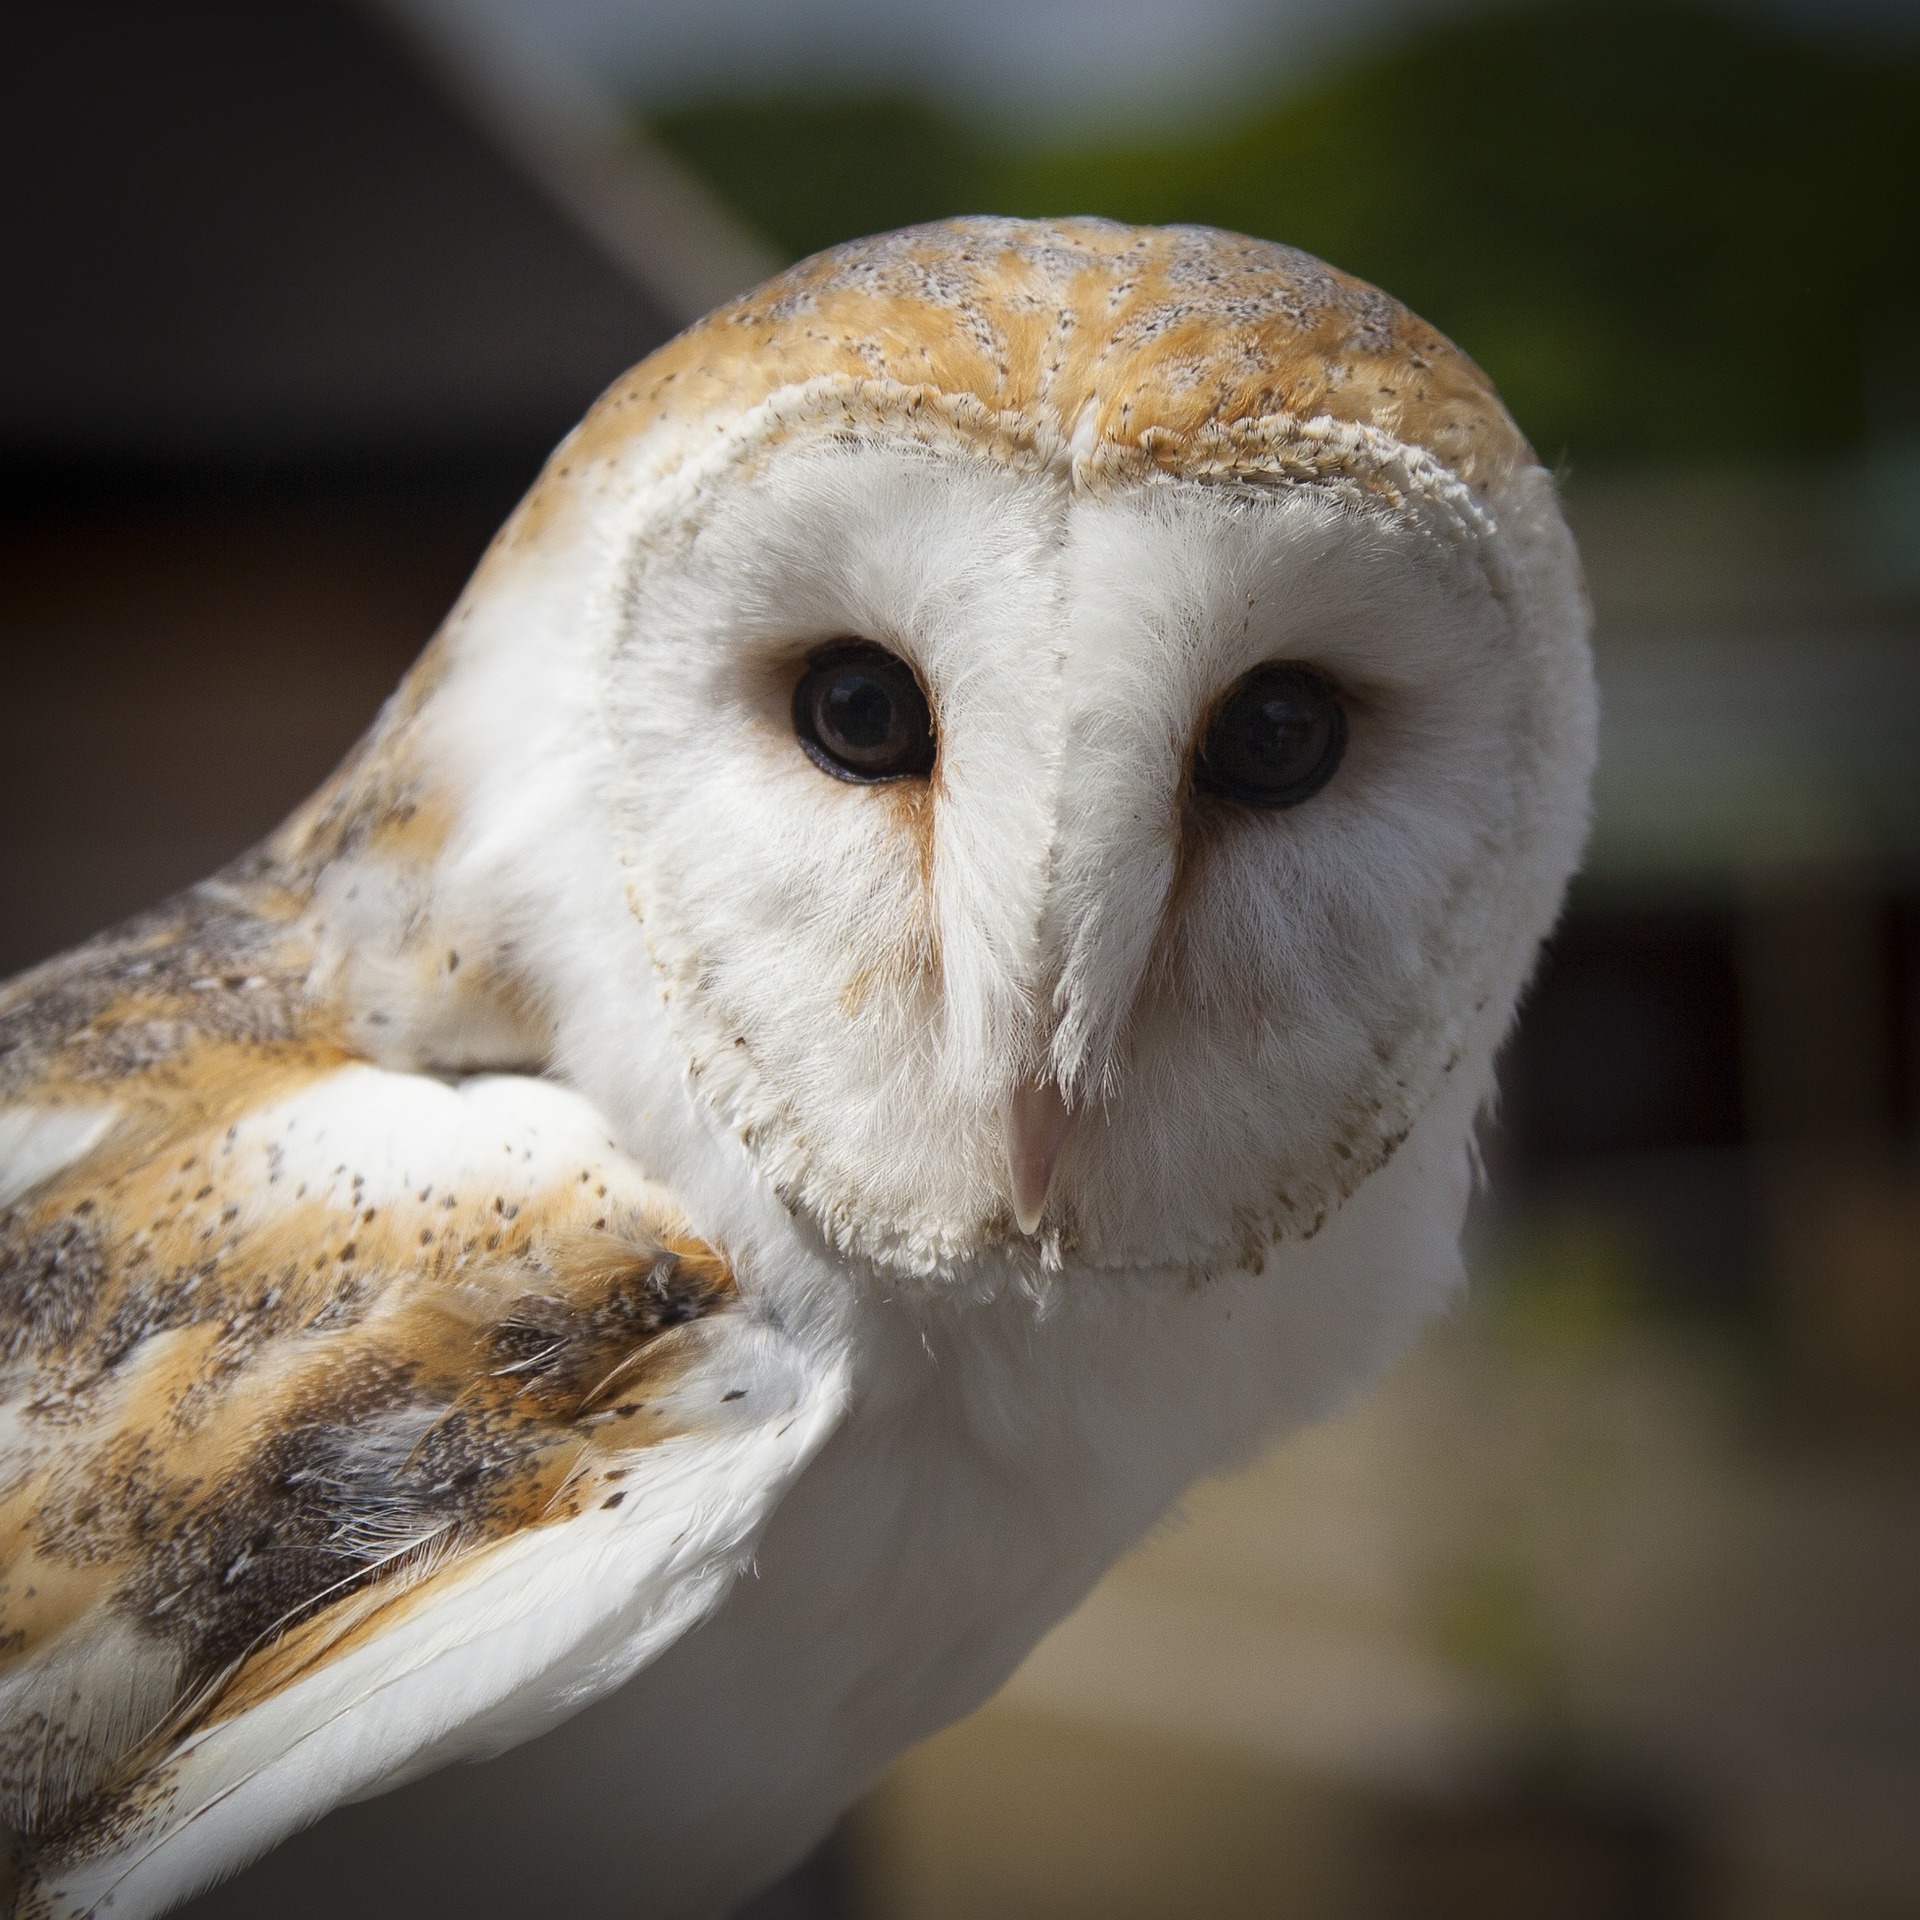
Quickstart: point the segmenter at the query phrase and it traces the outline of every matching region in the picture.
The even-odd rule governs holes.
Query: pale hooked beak
[[[1005,1117],[1006,1146],[1016,1221],[1023,1235],[1034,1235],[1044,1212],[1055,1166],[1074,1119],[1050,1073],[1036,1085],[1017,1085],[1008,1101]]]

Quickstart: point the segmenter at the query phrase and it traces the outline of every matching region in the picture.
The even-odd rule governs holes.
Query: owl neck
[[[452,660],[445,631],[409,673],[373,726],[336,771],[245,864],[247,885],[281,903],[275,918],[292,918],[307,956],[309,988],[352,1049],[386,1067],[435,1072],[545,1071],[551,1063],[552,1037],[536,985],[507,935],[499,903],[483,909],[484,886],[459,885],[457,873],[468,794],[435,737]]]

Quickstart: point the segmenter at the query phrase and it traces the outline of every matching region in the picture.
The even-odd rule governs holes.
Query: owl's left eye
[[[1254,669],[1229,691],[1212,718],[1195,759],[1193,776],[1196,789],[1256,807],[1278,810],[1295,806],[1319,792],[1335,774],[1348,740],[1345,714],[1331,682],[1310,668],[1276,661]]]
[[[912,668],[898,656],[870,641],[838,642],[814,655],[793,692],[792,719],[800,745],[817,766],[837,779],[854,783],[877,783],[931,774],[935,757],[935,735],[930,707]]]

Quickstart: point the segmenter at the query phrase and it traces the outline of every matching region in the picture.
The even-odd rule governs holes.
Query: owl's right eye
[[[799,743],[815,765],[839,780],[864,784],[927,776],[933,769],[936,743],[931,710],[912,667],[898,656],[869,641],[845,641],[828,647],[812,656],[793,694],[792,717]]]

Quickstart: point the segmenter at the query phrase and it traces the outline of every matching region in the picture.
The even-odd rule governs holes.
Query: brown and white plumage
[[[1385,296],[1284,248],[1198,230],[972,220],[835,249],[707,319],[617,384],[557,454],[367,742],[263,850],[168,908],[24,977],[0,1000],[1,1813],[15,1831],[21,1915],[157,1912],[345,1799],[526,1738],[639,1671],[629,1710],[648,1804],[643,1905],[662,1914],[716,1913],[801,1851],[899,1747],[971,1706],[1191,1480],[1374,1374],[1446,1296],[1490,1057],[1579,847],[1593,731],[1583,598],[1550,484],[1473,365]],[[1323,795],[1287,811],[1197,793],[1194,744],[1234,685],[1277,660],[1340,690],[1345,759]],[[872,786],[830,778],[795,744],[795,677],[849,635],[908,664],[939,729],[931,773]],[[564,1907],[618,1822],[585,1822],[539,1864],[539,1898]],[[507,1901],[497,1867],[469,1891],[423,1831],[436,1897]]]
[[[736,1568],[771,1500],[830,1425],[838,1397],[762,1324],[747,1329],[733,1277],[576,1097],[543,1080],[492,1075],[452,1085],[367,1064],[305,984],[312,957],[272,880],[258,871],[227,877],[25,978],[0,1010],[13,1169],[35,1179],[0,1218],[6,1433],[0,1610],[0,1813],[16,1837],[24,1916],[89,1912],[128,1882],[184,1889],[289,1790],[338,1797],[403,1762],[573,1652],[585,1672],[639,1657],[622,1635],[689,1624]],[[631,1578],[569,1620],[562,1595],[583,1561],[625,1555]],[[382,1739],[347,1718],[373,1692],[405,1720]],[[753,1496],[726,1512],[702,1511],[725,1473],[752,1475]],[[490,1663],[477,1682],[451,1671],[478,1642]]]

